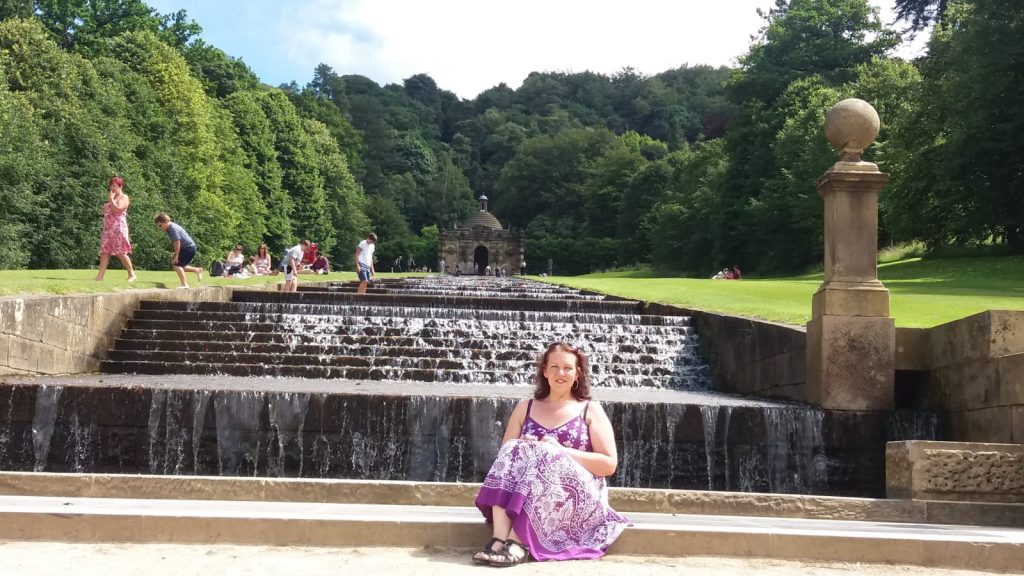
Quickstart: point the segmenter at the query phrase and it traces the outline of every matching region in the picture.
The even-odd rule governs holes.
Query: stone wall
[[[1024,503],[1024,446],[1016,444],[996,444],[949,442],[908,441],[888,443],[886,450],[886,493],[888,498],[924,500],[944,500],[988,502]]]
[[[969,442],[1024,443],[1024,311],[1004,311],[992,310],[928,329],[897,328],[896,333],[895,363],[897,390],[903,389],[907,399],[899,407],[944,412],[944,437],[950,440]],[[692,315],[700,339],[701,353],[712,369],[716,389],[727,392],[808,402],[806,386],[806,334],[804,328],[650,303],[646,308],[650,313]]]
[[[141,300],[186,300],[225,301],[230,299],[233,288],[217,286],[182,290],[150,289],[88,295],[60,296],[33,296],[0,299],[0,375],[73,374],[95,372]]]
[[[648,314],[684,314],[692,317],[700,339],[701,354],[711,367],[715,387],[718,391],[801,401],[806,401],[806,334],[804,328],[701,311],[689,310],[658,304],[648,304],[645,309]]]
[[[926,330],[906,334],[903,340],[907,345],[903,368],[923,371],[923,377],[918,378],[913,391],[915,407],[944,411],[948,414],[948,439],[969,442],[1024,443],[1024,311],[993,311],[984,312]]]

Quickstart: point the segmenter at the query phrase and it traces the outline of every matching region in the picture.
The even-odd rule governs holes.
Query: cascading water
[[[270,426],[276,441],[268,443],[267,465],[268,475],[280,477],[287,476],[286,469],[297,469],[297,476],[301,477],[303,472],[304,428],[305,420],[309,405],[309,394],[279,393],[269,395],[269,418]],[[289,454],[298,454],[297,465],[285,466]]]
[[[700,407],[703,424],[705,451],[707,466],[708,490],[714,489],[715,470],[715,436],[718,417],[719,406],[714,405]]]
[[[433,278],[375,283],[373,293],[357,297],[350,286],[291,294],[236,291],[234,302],[143,302],[103,367],[110,375],[101,387],[35,388],[32,395],[13,392],[0,398],[0,466],[12,469],[65,470],[480,482],[493,460],[510,414],[518,399],[529,396],[537,357],[550,341],[567,340],[585,349],[591,362],[594,398],[600,400],[615,429],[620,464],[610,482],[620,486],[863,494],[877,494],[878,485],[864,485],[848,471],[878,468],[879,455],[844,454],[824,445],[822,410],[711,394],[709,369],[697,353],[697,337],[688,317],[643,314],[640,304],[507,278]],[[925,415],[899,415],[889,422],[889,437],[938,433],[938,422]],[[31,413],[31,435],[18,418]],[[104,406],[104,419],[92,417],[98,406]]]
[[[63,391],[63,387],[49,387],[43,386],[37,392],[35,410],[32,422],[32,441],[35,460],[34,470],[38,472],[44,470],[49,455],[50,445],[57,417],[59,399]]]
[[[259,430],[264,400],[264,394],[260,392],[243,392],[235,394],[219,394],[214,399],[214,406],[216,417],[216,433],[217,439],[218,471],[219,475],[246,476],[255,476],[260,463],[260,439]]]

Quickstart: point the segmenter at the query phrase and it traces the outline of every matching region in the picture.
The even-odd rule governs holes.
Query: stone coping
[[[0,539],[87,542],[162,542],[166,543],[349,546],[437,546],[459,548],[477,547],[491,533],[476,508],[464,507],[175,500],[136,500],[120,498],[75,498],[0,496]],[[1024,530],[850,521],[632,513],[632,524],[612,546],[608,553],[674,556],[701,555],[901,564],[994,571],[1014,571],[1024,564]]]
[[[219,375],[82,374],[62,376],[0,376],[0,385],[27,386],[43,386],[177,390],[204,390],[238,392],[331,394],[401,396],[431,396],[457,398],[503,398],[520,399],[531,398],[533,386],[494,384],[463,384],[459,383],[284,377],[254,377]],[[806,405],[756,398],[748,398],[711,391],[691,391],[653,388],[603,387],[595,385],[592,389],[596,401],[726,406],[807,408]]]
[[[450,506],[455,507],[471,505],[479,489],[479,484],[329,479],[295,479],[97,474],[68,474],[21,472],[0,472],[0,494],[16,496],[50,496],[96,498],[167,499]],[[1024,504],[1014,504],[897,500],[777,494],[626,488],[610,488],[609,502],[617,511],[632,513],[688,514],[936,524],[1024,527]]]

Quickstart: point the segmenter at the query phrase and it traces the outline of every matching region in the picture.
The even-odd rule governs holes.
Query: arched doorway
[[[489,262],[489,253],[487,247],[480,244],[474,251],[474,263],[475,269],[473,273],[482,275]]]

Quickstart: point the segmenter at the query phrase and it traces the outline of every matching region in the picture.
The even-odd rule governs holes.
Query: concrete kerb
[[[307,479],[40,473],[28,472],[0,472],[0,494],[16,496],[48,496],[94,498],[119,498],[404,505],[459,507],[472,505],[480,484],[329,479]],[[1010,504],[832,497],[796,495],[628,488],[613,488],[609,490],[610,505],[620,512],[668,514],[691,514],[911,523],[924,524],[934,523],[991,526],[1024,527],[1024,504]]]

